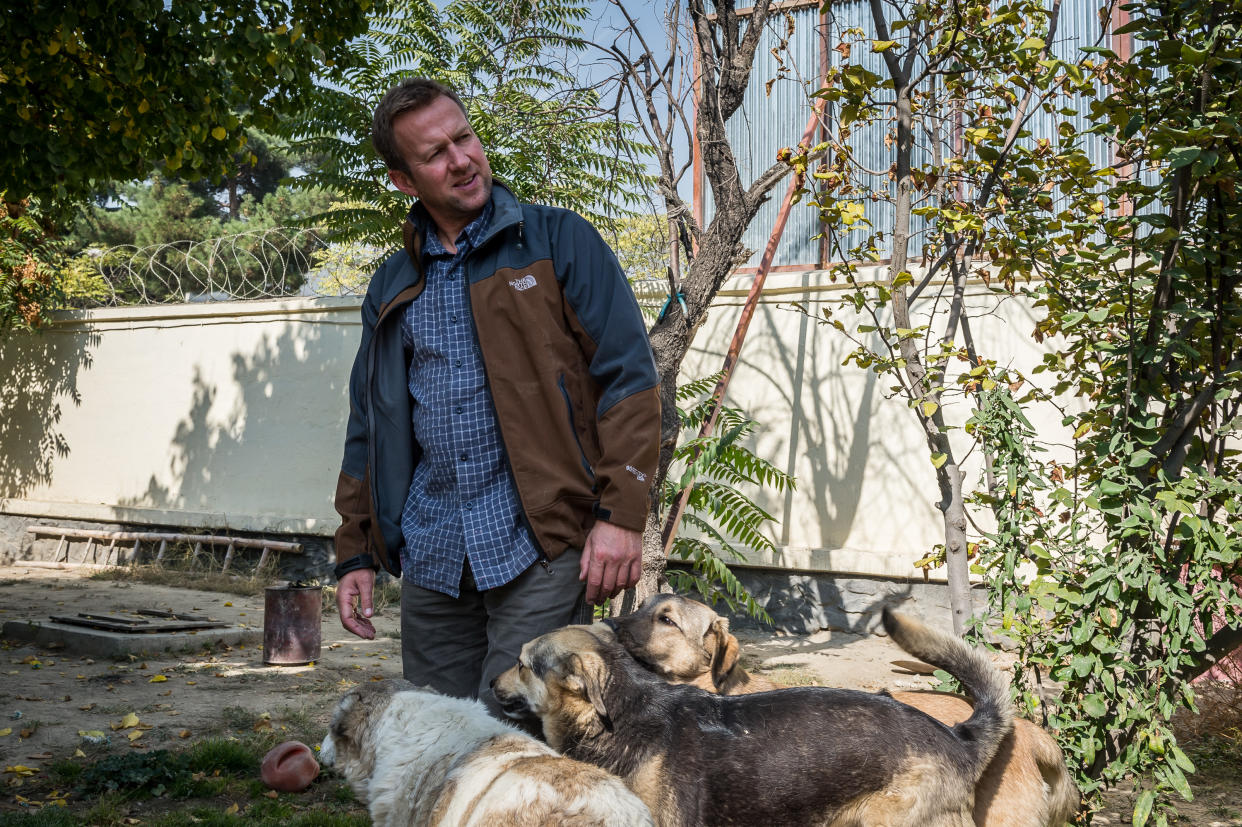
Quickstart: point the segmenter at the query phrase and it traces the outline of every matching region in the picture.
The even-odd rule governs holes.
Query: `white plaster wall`
[[[761,426],[750,447],[798,480],[794,492],[757,499],[780,523],[773,534],[781,553],[752,557],[753,563],[803,569],[922,578],[922,571],[911,565],[944,540],[943,515],[934,507],[940,497],[925,438],[904,397],[893,392],[894,381],[843,361],[857,346],[838,331],[821,322],[826,309],[849,330],[872,322],[841,302],[845,292],[822,271],[771,273],[741,352],[740,362],[726,397],[729,404],[742,409]],[[1046,349],[1031,338],[1036,316],[1029,303],[1011,298],[1000,300],[981,283],[969,287],[966,304],[973,309],[972,330],[980,355],[1029,374]],[[727,283],[684,366],[682,380],[720,371],[752,279],[743,275]],[[979,453],[967,454],[968,441],[960,431],[951,434],[957,458],[965,457],[966,491],[978,484],[983,468]],[[1060,414],[1045,405],[1029,412],[1042,435],[1061,433]],[[944,408],[949,424],[963,425],[973,405],[959,396]],[[922,317],[936,305],[934,287],[911,310]],[[982,525],[987,525],[987,514],[972,515]],[[943,579],[943,572],[931,572],[931,580]],[[875,348],[880,340],[873,334],[868,344]]]
[[[360,329],[356,300],[296,299],[279,301],[127,308],[61,314],[53,325],[36,335],[13,337],[0,345],[0,376],[5,377],[0,418],[0,511],[41,516],[232,528],[250,531],[331,533],[335,523],[332,496],[339,467],[347,406],[346,383]]]
[[[295,299],[274,301],[64,312],[47,331],[0,342],[0,513],[59,518],[331,535],[338,521],[332,505],[347,411],[346,383],[360,332],[357,299]],[[934,473],[916,418],[885,380],[842,361],[854,347],[842,334],[813,320],[828,306],[850,330],[858,319],[841,307],[842,292],[821,272],[772,274],[750,329],[728,397],[762,425],[752,447],[798,479],[798,490],[762,502],[781,521],[774,534],[782,553],[753,563],[803,569],[921,578],[911,564],[944,538]],[[980,285],[971,290],[970,305],[991,311],[973,322],[980,351],[1028,372],[1042,352],[1030,337],[1035,314],[1015,299],[999,303]],[[685,363],[682,381],[719,371],[752,276],[738,276],[727,284]],[[1040,411],[1035,422],[1046,434],[1060,429],[1058,415]],[[950,421],[962,423],[967,406],[948,410]],[[802,301],[810,316],[790,308]],[[967,485],[979,477],[975,461]]]

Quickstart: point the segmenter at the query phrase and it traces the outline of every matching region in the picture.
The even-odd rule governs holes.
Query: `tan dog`
[[[361,800],[368,804],[372,822],[379,827],[496,827],[544,827],[549,824],[578,827],[634,827],[653,824],[649,810],[620,780],[598,768],[563,757],[543,743],[490,716],[481,702],[443,696],[398,679],[365,684],[349,691],[339,703],[319,755],[325,765],[338,767]]]
[[[738,663],[739,647],[736,637],[729,632],[727,620],[702,603],[676,595],[658,594],[649,599],[637,613],[604,622],[614,630],[618,639],[637,660],[670,682],[685,683],[725,695],[754,693],[783,687],[761,677],[748,674]],[[977,827],[1060,827],[1073,818],[1080,804],[1080,795],[1067,771],[1062,751],[1051,736],[1039,726],[1024,719],[1015,719],[1013,733],[1002,741],[998,751],[979,781],[973,814]],[[951,726],[968,719],[974,709],[968,701],[954,694],[930,692],[894,692],[891,696]]]
[[[820,687],[801,687],[752,695],[726,696],[664,681],[637,663],[605,625],[567,627],[535,638],[524,646],[517,665],[500,675],[491,686],[503,709],[512,717],[538,716],[549,744],[569,757],[593,763],[618,775],[647,804],[660,827],[703,827],[707,825],[807,825],[845,827],[970,827],[976,782],[1012,723],[1006,681],[986,657],[956,637],[938,632],[912,619],[884,611],[885,628],[902,649],[957,676],[977,700],[970,719],[952,729],[884,694]]]

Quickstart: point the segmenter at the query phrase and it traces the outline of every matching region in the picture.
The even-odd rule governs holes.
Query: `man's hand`
[[[346,573],[338,582],[336,594],[338,613],[344,629],[364,639],[375,639],[375,629],[370,619],[372,612],[375,572],[367,567]]]
[[[618,593],[635,585],[640,578],[642,558],[641,532],[626,529],[601,520],[596,522],[588,535],[582,554],[579,579],[587,582],[585,597],[588,602],[597,605]]]

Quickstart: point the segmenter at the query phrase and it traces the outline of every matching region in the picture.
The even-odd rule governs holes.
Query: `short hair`
[[[377,153],[385,162],[388,168],[406,173],[410,171],[394,137],[393,122],[396,117],[406,112],[420,109],[429,105],[442,96],[453,100],[466,115],[466,106],[453,89],[433,79],[422,77],[409,77],[388,91],[377,106],[373,115],[372,144]]]

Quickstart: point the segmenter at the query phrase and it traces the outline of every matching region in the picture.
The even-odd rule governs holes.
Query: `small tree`
[[[928,2],[913,4],[871,1],[871,31],[828,23],[841,63],[830,68],[820,96],[829,103],[832,123],[828,154],[812,177],[832,259],[840,262],[831,273],[852,287],[844,306],[866,320],[849,326],[826,309],[823,317],[858,346],[848,359],[893,381],[891,391],[908,405],[923,434],[939,494],[936,507],[942,512],[945,542],[920,562],[926,565],[946,564],[955,631],[963,632],[973,614],[968,559],[975,544],[969,538],[963,458],[973,443],[955,437],[969,417],[969,407],[956,406],[992,386],[995,361],[978,350],[966,301],[968,280],[979,271],[978,260],[996,257],[1001,240],[988,224],[1004,213],[1012,196],[1006,182],[1026,174],[1021,138],[1028,137],[1031,118],[1066,105],[1066,90],[1080,86],[1085,66],[1056,59],[1049,51],[1057,30],[1058,5],[1018,1],[995,11],[983,3]],[[890,166],[871,170],[862,162],[881,144],[888,148]],[[890,256],[884,279],[861,274],[861,266],[881,259]]]
[[[746,255],[741,238],[763,204],[790,173],[788,165],[776,161],[752,177],[744,176],[725,123],[740,110],[774,8],[770,0],[760,0],[742,12],[731,0],[709,4],[699,0],[689,0],[683,12],[679,3],[668,4],[664,43],[649,43],[636,17],[621,0],[611,0],[626,25],[611,44],[602,44],[618,69],[609,96],[618,120],[636,119],[644,141],[653,149],[656,168],[653,197],[669,223],[670,263],[678,265],[680,302],[671,297],[666,311],[649,332],[659,372],[662,415],[660,458],[654,480],[659,492],[673,463],[683,426],[677,405],[680,368],[718,290]],[[643,574],[639,585],[617,604],[622,612],[660,590],[666,567],[661,508],[652,508],[643,540]],[[702,174],[711,190],[713,209],[701,224],[692,206],[682,197],[680,183],[695,167],[694,142],[698,148]]]
[[[1055,342],[1042,367],[1057,394],[1078,402],[1063,418],[1074,451],[1068,459],[1049,452],[1049,435],[1035,433],[1005,388],[997,386],[975,420],[994,450],[993,472],[1006,481],[986,499],[1000,517],[994,543],[984,560],[996,583],[994,605],[1031,669],[1023,697],[1037,704],[1041,671],[1056,684],[1046,708],[1089,792],[1129,779],[1152,778],[1139,792],[1132,822],[1168,824],[1170,793],[1191,797],[1185,775],[1195,767],[1176,743],[1170,723],[1175,711],[1196,709],[1191,679],[1242,643],[1242,472],[1236,451],[1242,393],[1242,215],[1238,199],[1242,138],[1242,38],[1236,6],[1224,3],[1174,4],[1161,0],[1140,0],[1125,6],[1136,47],[1129,59],[1101,50],[1101,91],[1085,135],[1065,124],[1057,139],[1032,152],[1032,179],[1012,182],[1013,208],[1003,217],[1009,250],[999,263],[1004,272],[1042,276],[1027,292],[1045,312],[1036,333]],[[1087,136],[1105,136],[1115,149],[1116,165],[1097,170],[1084,151]],[[1055,179],[1059,203],[1039,185]]]

